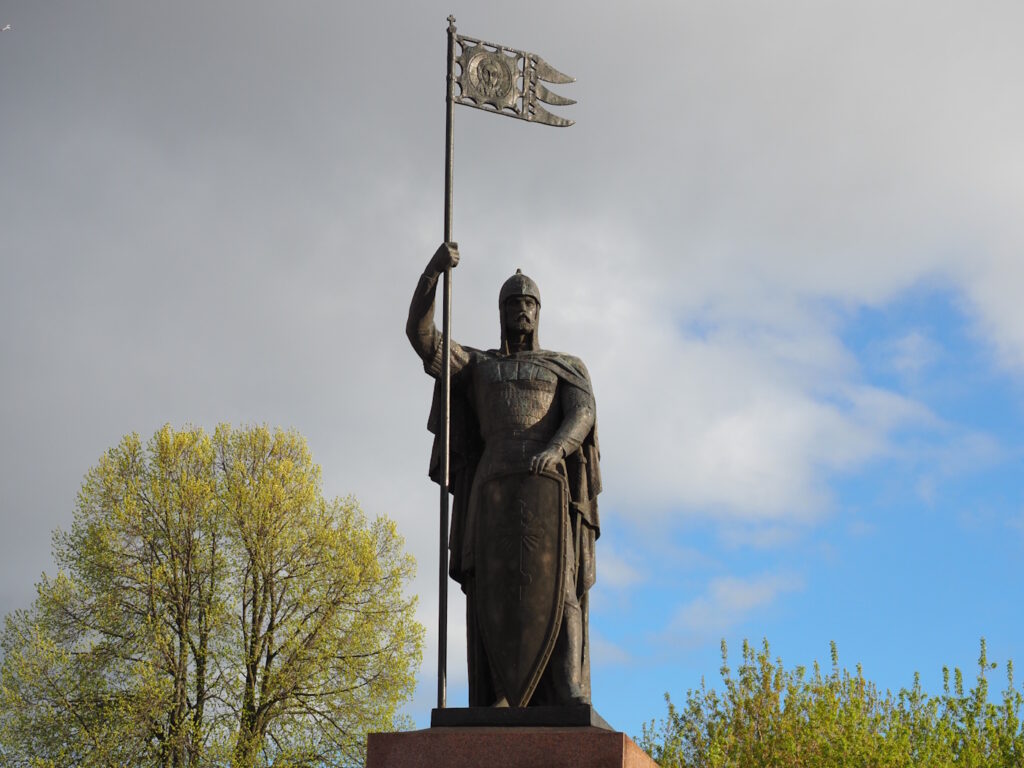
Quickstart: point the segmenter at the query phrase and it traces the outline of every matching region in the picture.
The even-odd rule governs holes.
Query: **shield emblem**
[[[479,488],[475,542],[477,555],[476,571],[477,616],[489,660],[511,706],[526,707],[538,683],[554,647],[563,612],[566,533],[568,522],[568,489],[563,476],[555,474],[510,473],[486,478]]]

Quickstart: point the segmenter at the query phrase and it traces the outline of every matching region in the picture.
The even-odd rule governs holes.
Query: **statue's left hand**
[[[531,459],[530,470],[532,474],[537,474],[543,471],[554,471],[563,457],[562,450],[558,447],[550,447],[537,454]]]

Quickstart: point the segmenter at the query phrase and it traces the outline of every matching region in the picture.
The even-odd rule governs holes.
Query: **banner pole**
[[[437,709],[446,708],[448,556],[449,516],[451,389],[451,328],[452,272],[449,266],[444,273],[443,299],[442,378],[443,421],[441,448],[440,519],[439,546],[439,620],[438,653]],[[456,31],[454,16],[448,15],[448,28],[446,99],[445,199],[444,210],[444,243],[452,242],[453,158],[454,141],[453,136]]]

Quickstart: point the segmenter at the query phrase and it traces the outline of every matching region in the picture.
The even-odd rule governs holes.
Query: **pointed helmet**
[[[539,289],[536,283],[529,277],[522,273],[521,269],[517,269],[515,274],[506,280],[500,289],[499,298],[499,307],[503,306],[506,300],[515,296],[528,296],[534,299],[539,307],[541,304]]]

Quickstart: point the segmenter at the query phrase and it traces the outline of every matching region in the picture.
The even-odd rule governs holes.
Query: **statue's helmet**
[[[500,289],[499,298],[499,307],[503,306],[509,298],[517,296],[529,296],[537,302],[538,308],[541,304],[540,293],[537,284],[529,277],[522,273],[521,269],[517,269],[515,274],[506,280]]]

